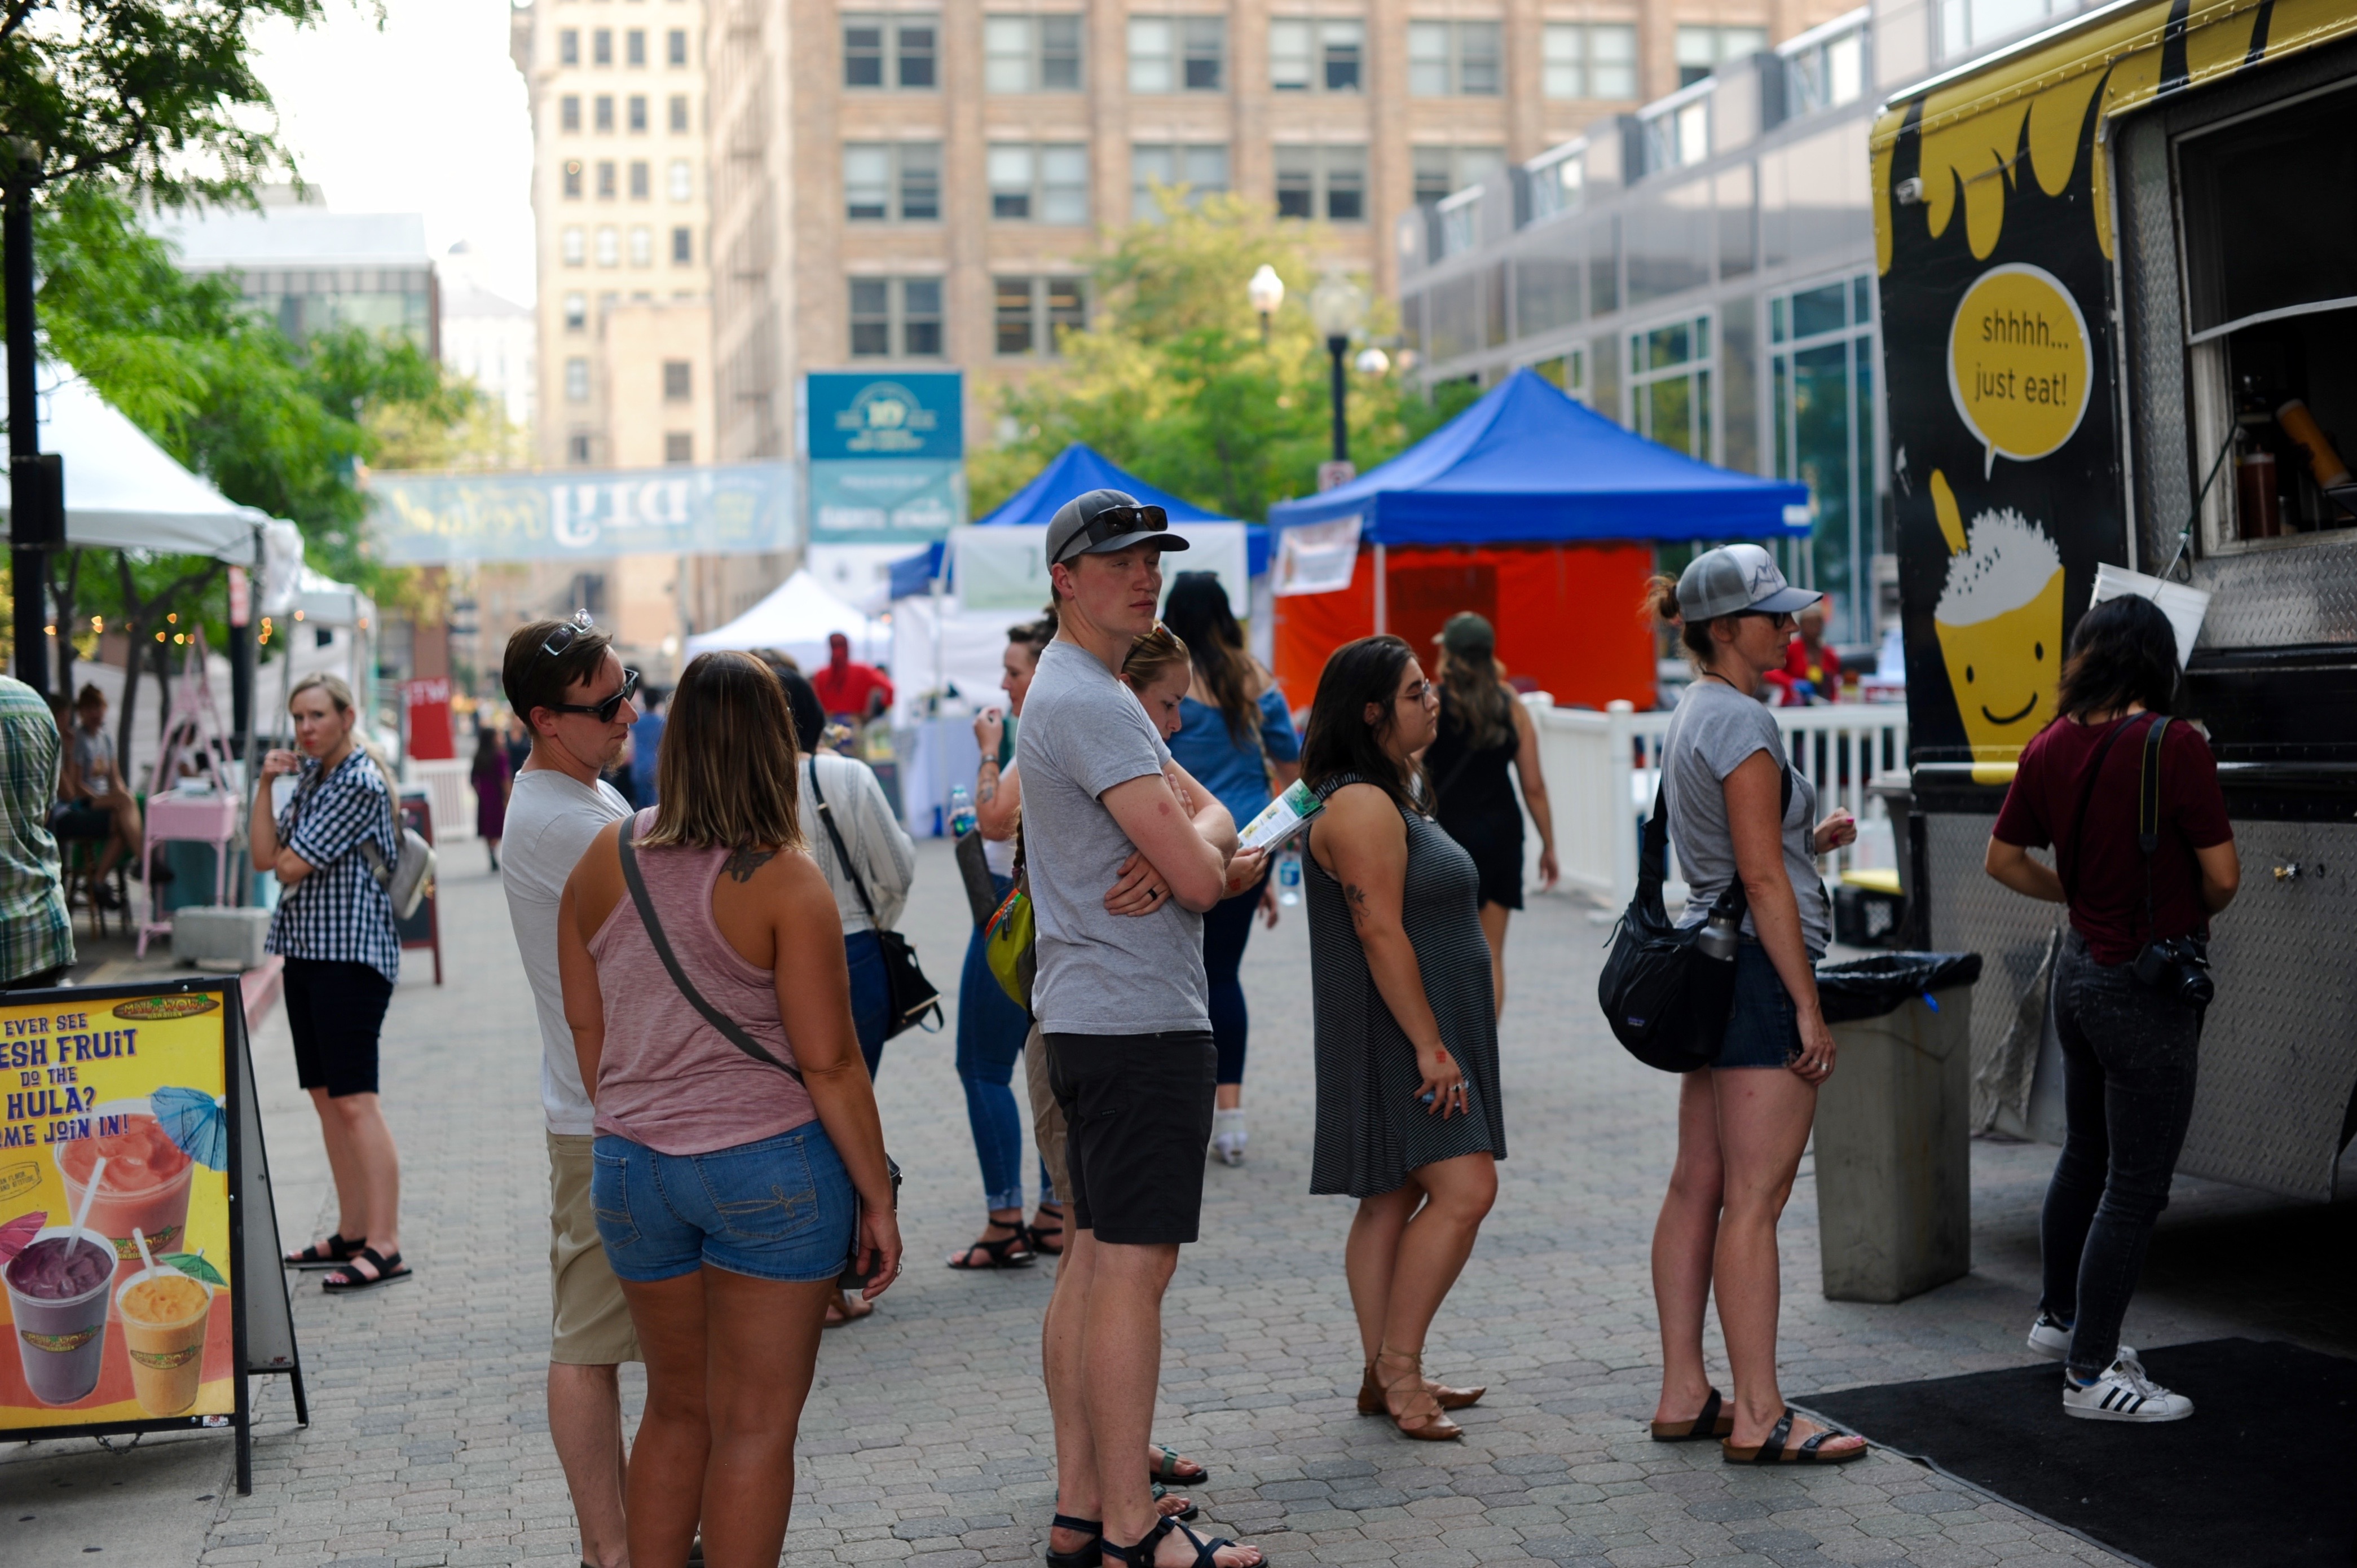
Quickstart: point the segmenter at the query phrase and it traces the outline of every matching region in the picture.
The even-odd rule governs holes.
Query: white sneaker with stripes
[[[2029,1348],[2052,1359],[2062,1360],[2068,1357],[2072,1337],[2072,1328],[2041,1310],[2028,1336],[2027,1342]],[[2115,1359],[2141,1369],[2142,1365],[2135,1348],[2123,1342],[2116,1347]]]
[[[2140,1365],[2121,1359],[2092,1383],[2082,1388],[2066,1372],[2062,1401],[2066,1415],[2085,1419],[2138,1423],[2163,1423],[2185,1419],[2194,1412],[2191,1400],[2164,1389],[2152,1380]]]

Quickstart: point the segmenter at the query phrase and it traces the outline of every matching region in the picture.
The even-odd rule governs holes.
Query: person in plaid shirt
[[[252,856],[256,871],[274,872],[285,890],[268,932],[266,950],[285,956],[284,993],[300,1083],[315,1101],[337,1188],[339,1218],[337,1234],[286,1256],[289,1266],[332,1268],[322,1287],[331,1294],[363,1290],[412,1275],[398,1249],[399,1160],[377,1093],[379,1035],[399,972],[400,946],[390,895],[371,866],[368,847],[388,869],[397,861],[400,845],[390,774],[360,739],[352,692],[336,676],[316,673],[297,682],[288,700],[300,753],[274,748],[264,759],[251,821]],[[273,817],[271,781],[289,774],[300,780],[284,812]]]
[[[27,989],[56,984],[74,964],[75,952],[60,876],[59,848],[47,824],[59,774],[61,739],[55,717],[38,693],[24,682],[0,675],[0,810],[5,810],[5,832],[0,832],[0,990]]]

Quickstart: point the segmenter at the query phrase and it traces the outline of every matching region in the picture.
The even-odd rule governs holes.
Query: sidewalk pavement
[[[1186,1250],[1169,1295],[1157,1434],[1211,1470],[1197,1495],[1219,1531],[1264,1543],[1275,1562],[1448,1568],[1539,1557],[1567,1568],[1904,1563],[1932,1568],[2120,1561],[2088,1542],[1892,1455],[1822,1472],[1728,1468],[1709,1444],[1658,1447],[1644,1436],[1658,1377],[1647,1246],[1672,1147],[1673,1084],[1621,1055],[1596,1019],[1592,994],[1603,929],[1574,901],[1542,897],[1514,923],[1503,1042],[1511,1148],[1497,1207],[1427,1349],[1435,1376],[1491,1385],[1461,1445],[1412,1444],[1352,1409],[1361,1365],[1339,1259],[1351,1205],[1307,1196],[1311,1106],[1306,924],[1298,908],[1254,939],[1245,971],[1255,1021],[1248,1163],[1208,1170],[1203,1243]],[[405,1160],[404,1250],[419,1279],[351,1300],[324,1299],[311,1275],[293,1284],[314,1424],[298,1432],[283,1380],[261,1380],[253,1496],[231,1493],[223,1440],[208,1485],[143,1453],[81,1462],[124,1483],[89,1520],[178,1508],[186,1549],[139,1551],[140,1563],[495,1564],[577,1561],[570,1509],[545,1430],[545,1172],[536,1093],[538,1044],[495,879],[455,865],[443,885],[448,985],[414,962],[386,1026],[385,1099]],[[789,1565],[968,1568],[1035,1557],[1051,1505],[1051,1444],[1036,1349],[1049,1268],[974,1275],[941,1266],[984,1217],[948,1034],[902,1036],[887,1048],[878,1088],[889,1144],[904,1165],[909,1271],[872,1319],[827,1336],[803,1424]],[[1826,1303],[1819,1294],[1813,1181],[1805,1164],[1784,1228],[1783,1374],[1787,1394],[2021,1364],[2037,1289],[2036,1210],[2052,1151],[2034,1145],[1975,1144],[1975,1273],[1896,1307]],[[2343,1245],[2357,1205],[2307,1208],[2182,1179],[2126,1328],[2140,1346],[2244,1332],[2357,1353],[2345,1304],[2299,1262]],[[313,1114],[293,1087],[282,1023],[255,1039],[265,1119],[289,1243],[333,1221]],[[945,845],[924,843],[908,929],[935,980],[954,983],[963,940],[963,899]],[[0,1520],[59,1506],[40,1461],[0,1465]],[[0,1534],[11,1567],[48,1563]],[[643,1383],[624,1379],[633,1419]]]

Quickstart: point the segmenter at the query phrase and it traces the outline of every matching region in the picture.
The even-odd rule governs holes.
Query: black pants
[[[2077,931],[2067,932],[2053,980],[2053,1008],[2063,1060],[2067,1136],[2045,1199],[2040,1226],[2044,1312],[2074,1327],[2067,1369],[2083,1380],[2101,1375],[2116,1357],[2121,1323],[2142,1267],[2152,1227],[2165,1207],[2193,1103],[2202,1012],[2137,983],[2131,963],[2107,967],[2092,961]]]

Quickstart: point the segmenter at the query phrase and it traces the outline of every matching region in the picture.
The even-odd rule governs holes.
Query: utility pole
[[[14,166],[5,188],[5,260],[0,262],[0,284],[5,285],[11,489],[10,534],[16,676],[46,697],[52,687],[46,593],[47,554],[65,542],[61,458],[39,454],[38,437],[32,195],[38,177],[38,151],[18,137],[5,147]]]

